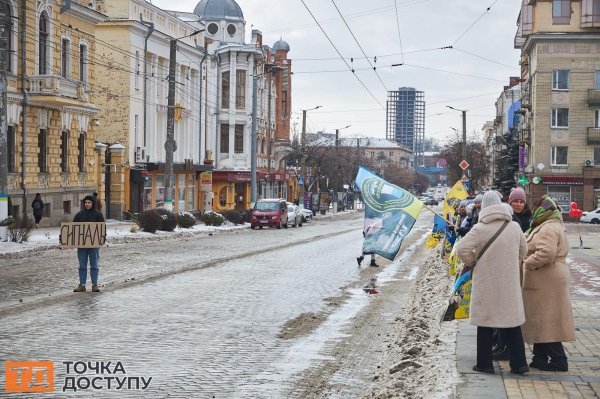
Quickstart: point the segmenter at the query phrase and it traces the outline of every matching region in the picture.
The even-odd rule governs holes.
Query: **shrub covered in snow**
[[[205,225],[210,226],[221,226],[224,222],[224,218],[221,214],[213,212],[206,212],[201,216],[201,220]]]
[[[29,218],[23,219],[18,217],[13,219],[11,218],[7,218],[7,223],[12,222],[9,224],[7,224],[8,230],[8,237],[11,242],[21,243],[27,241],[31,232],[34,228],[35,224],[33,220]]]
[[[234,224],[239,225],[249,221],[250,219],[250,211],[244,211],[231,210],[223,212],[223,217],[230,222]]]
[[[182,228],[190,228],[196,225],[196,219],[191,213],[187,212],[180,212],[177,216],[177,224]]]
[[[162,221],[162,216],[156,212],[156,209],[152,209],[150,210],[144,211],[138,214],[137,223],[143,231],[150,233],[154,233],[160,229]]]
[[[156,208],[155,211],[161,216],[162,220],[160,225],[159,230],[164,231],[173,231],[177,226],[177,217],[175,213],[167,210],[163,208]]]

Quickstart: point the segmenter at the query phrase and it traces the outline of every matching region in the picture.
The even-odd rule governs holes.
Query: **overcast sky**
[[[301,128],[301,110],[321,105],[322,109],[308,112],[307,131],[323,130],[332,132],[347,125],[352,125],[339,133],[344,136],[385,137],[385,107],[388,90],[396,90],[402,86],[412,87],[425,92],[426,107],[425,136],[443,139],[453,133],[450,127],[462,129],[461,113],[447,109],[446,105],[467,110],[467,129],[480,131],[485,122],[495,117],[494,103],[510,76],[519,76],[518,51],[512,47],[521,0],[303,0],[310,10],[368,90],[354,77],[300,0],[236,0],[245,14],[247,42],[252,28],[262,30],[264,44],[271,45],[281,37],[292,47],[289,56],[293,61],[292,123]],[[192,12],[197,2],[188,0],[152,0],[160,8]],[[334,6],[339,8],[351,30],[372,64],[376,66],[379,77],[372,69]],[[421,51],[452,45],[454,49]],[[394,67],[389,65],[401,63],[406,65]]]

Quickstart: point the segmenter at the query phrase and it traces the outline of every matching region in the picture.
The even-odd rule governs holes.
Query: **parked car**
[[[581,222],[595,224],[600,224],[600,208],[596,209],[596,210],[588,212],[583,212],[582,216],[580,219]]]
[[[282,227],[287,228],[288,226],[288,209],[286,201],[283,199],[263,199],[257,201],[251,213],[251,228],[254,229],[258,227],[262,229],[264,226],[275,227],[279,229]]]
[[[292,227],[302,227],[303,222],[303,218],[302,213],[299,207],[292,203],[287,203],[288,215],[288,224],[291,224]]]
[[[432,198],[429,198],[428,200],[423,203],[426,205],[438,205],[438,201]]]
[[[302,208],[301,210],[300,208],[303,218],[303,222],[307,222],[308,221],[313,220],[313,212],[309,209]]]

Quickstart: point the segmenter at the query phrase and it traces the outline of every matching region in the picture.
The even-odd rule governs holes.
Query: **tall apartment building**
[[[414,166],[421,166],[423,163],[423,146],[425,127],[425,107],[424,92],[415,90],[415,88],[403,87],[396,91],[388,91],[386,126],[386,138],[412,150],[414,155]]]
[[[521,128],[525,166],[524,170],[530,181],[526,188],[533,200],[544,194],[552,195],[566,212],[573,200],[586,211],[600,206],[600,0],[523,0],[515,40],[515,47],[521,49],[521,78],[525,81],[522,85],[521,111],[524,116]]]

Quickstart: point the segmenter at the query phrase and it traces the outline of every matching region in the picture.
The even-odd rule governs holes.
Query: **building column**
[[[123,212],[125,209],[125,174],[127,171],[123,165],[126,165],[125,161],[126,147],[117,142],[109,147],[110,163],[108,166],[107,171],[110,175],[110,184],[108,196],[109,212],[107,209],[107,218],[122,220],[123,218]]]

